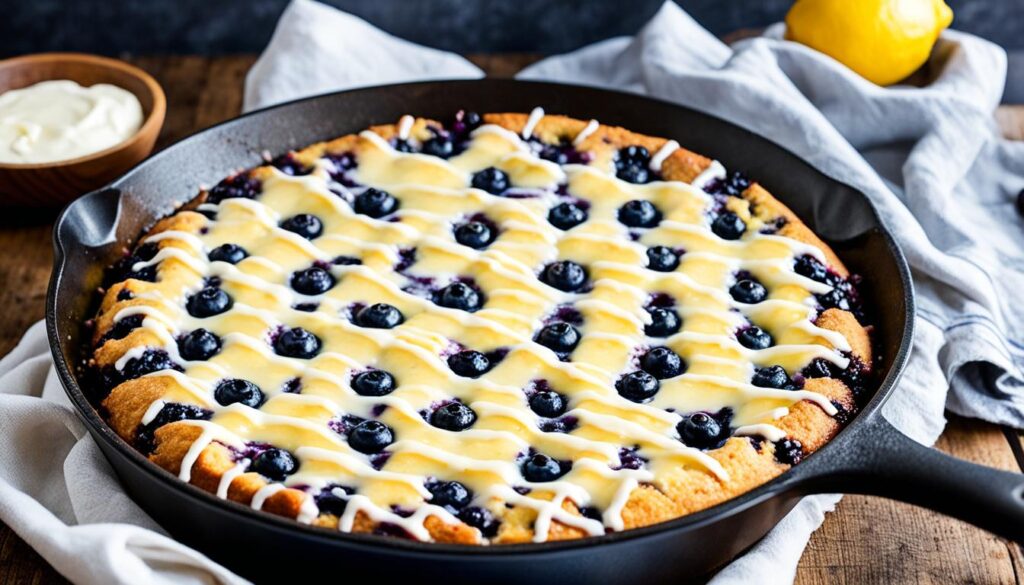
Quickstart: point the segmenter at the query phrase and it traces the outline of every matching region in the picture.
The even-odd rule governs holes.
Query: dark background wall
[[[75,50],[109,54],[132,53],[218,53],[257,52],[267,43],[286,0],[0,0],[0,57],[46,50]],[[332,4],[359,16],[392,33],[426,45],[463,52],[563,52],[608,37],[635,32],[661,5],[662,0],[327,0]],[[1024,49],[1024,0],[948,0],[956,14],[955,27],[989,38],[1008,48]],[[691,15],[715,33],[724,34],[740,28],[760,27],[781,19],[792,2],[788,0],[677,0]]]

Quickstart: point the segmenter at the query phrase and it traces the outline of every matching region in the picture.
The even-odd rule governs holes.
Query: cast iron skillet
[[[884,401],[895,389],[911,348],[914,310],[912,285],[906,261],[866,196],[832,180],[777,145],[725,121],[674,104],[626,94],[557,84],[485,80],[414,83],[354,90],[311,98],[253,113],[199,133],[153,156],[105,189],[84,196],[65,210],[55,226],[55,264],[47,299],[48,334],[59,375],[72,402],[132,497],[175,537],[252,579],[295,578],[298,572],[343,577],[365,575],[380,583],[413,578],[418,583],[444,579],[445,583],[557,582],[563,584],[676,582],[709,573],[758,541],[806,494],[836,492],[874,494],[922,505],[973,523],[1008,538],[1024,541],[1024,476],[962,462],[921,446],[898,432],[879,414]],[[361,130],[372,124],[393,122],[406,113],[447,120],[458,109],[525,112],[540,104],[548,110],[678,140],[682,144],[759,180],[833,245],[852,271],[865,275],[864,295],[877,323],[876,336],[882,358],[880,386],[854,420],[831,442],[789,472],[759,488],[711,509],[650,527],[570,542],[484,547],[441,545],[315,529],[218,499],[156,467],[114,434],[97,414],[79,383],[81,323],[92,316],[102,271],[141,230],[195,194],[201,184],[211,185],[234,169],[260,164],[260,152],[282,153],[291,148]]]

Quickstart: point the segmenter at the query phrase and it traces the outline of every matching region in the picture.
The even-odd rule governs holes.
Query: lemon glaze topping
[[[163,370],[148,375],[168,378],[171,389],[147,410],[142,423],[152,422],[166,403],[192,403],[215,412],[209,421],[184,421],[202,430],[181,463],[181,479],[188,481],[199,454],[215,440],[243,453],[249,443],[268,444],[290,451],[301,464],[293,474],[260,490],[250,504],[257,509],[282,486],[301,486],[309,495],[297,520],[309,523],[318,515],[313,495],[325,490],[348,502],[338,528],[350,531],[358,513],[398,526],[421,541],[431,538],[423,523],[430,515],[449,523],[460,522],[447,508],[430,503],[429,481],[459,481],[471,491],[474,505],[497,511],[506,504],[534,510],[534,540],[545,541],[553,520],[595,535],[624,528],[621,512],[634,488],[680,466],[699,468],[726,482],[730,477],[714,457],[681,441],[676,427],[682,413],[732,411],[732,435],[779,440],[786,434],[772,424],[799,401],[812,401],[830,415],[837,410],[825,396],[809,391],[756,387],[749,382],[756,366],[780,365],[793,374],[818,357],[845,368],[850,345],[842,335],[816,326],[815,298],[832,288],[794,273],[792,260],[801,255],[824,259],[817,247],[759,231],[758,219],[749,219],[746,236],[729,242],[711,231],[707,213],[715,201],[700,188],[726,173],[716,161],[691,184],[669,180],[636,185],[616,178],[614,169],[582,164],[559,165],[540,158],[527,140],[497,125],[476,128],[464,151],[448,159],[398,151],[373,131],[359,134],[353,188],[332,181],[333,160],[320,158],[307,176],[294,176],[263,166],[262,193],[255,199],[233,198],[199,207],[217,213],[202,234],[165,230],[144,240],[164,243],[156,256],[131,268],[179,266],[172,277],[162,267],[158,289],[138,295],[148,302],[120,310],[114,322],[136,314],[183,372]],[[645,404],[625,399],[615,389],[621,374],[633,371],[644,347],[668,346],[686,361],[686,372],[661,381],[658,393]],[[336,425],[346,415],[382,421],[395,432],[384,460],[355,451]],[[534,340],[538,330],[568,307],[578,315],[581,340],[566,359]],[[526,396],[540,382],[566,397],[570,432],[546,432]],[[665,339],[649,339],[643,330],[652,318],[645,308],[655,294],[674,298],[683,329]],[[469,279],[485,298],[474,313],[443,307],[421,288],[442,286]],[[228,311],[202,319],[188,315],[184,301],[214,278],[234,302]],[[545,266],[567,259],[586,267],[589,289],[565,293],[537,278]],[[322,347],[312,360],[275,354],[271,341],[284,327],[314,332]],[[267,399],[261,406],[219,405],[213,394],[219,381],[239,377],[258,385]],[[490,370],[475,379],[456,375],[445,361],[455,347],[503,355]],[[183,360],[175,338],[201,327],[218,335],[224,347],[208,361]],[[385,190],[401,203],[396,213],[379,219],[356,213],[348,202],[367,187]],[[637,198],[654,203],[664,216],[656,228],[630,231],[616,219],[620,206]],[[384,302],[400,310],[405,322],[392,329],[364,328],[351,322],[354,308]],[[452,237],[453,227],[481,214],[498,229],[497,237],[482,250],[461,245]],[[477,420],[458,433],[431,425],[428,412],[454,400],[471,407]],[[567,196],[589,203],[588,221],[564,232],[547,222],[548,210]],[[522,459],[537,451],[572,466],[554,481],[530,482],[522,475]],[[315,265],[327,268],[336,284],[323,294],[302,295],[289,285],[293,273]],[[372,368],[390,373],[398,386],[386,396],[362,396],[351,390],[353,376]],[[752,274],[771,292],[767,300],[749,305],[735,301],[727,291],[740,270]],[[474,173],[490,167],[504,171],[513,186],[504,198],[470,186]],[[683,250],[677,270],[659,273],[647,268],[645,251],[654,245]],[[279,227],[283,219],[309,213],[323,222],[323,234],[311,241]],[[770,332],[776,343],[767,349],[751,350],[737,343],[735,332],[752,322]],[[227,242],[242,246],[250,255],[236,264],[208,261],[207,252]],[[251,462],[241,456],[218,486],[220,497]],[[562,507],[564,501],[601,510],[600,519],[573,514]],[[650,161],[655,172],[679,145],[671,140]],[[133,348],[116,361],[118,371],[147,348]],[[544,112],[536,108],[522,134],[528,139]],[[402,117],[401,140],[408,140],[412,117]],[[331,264],[339,256],[360,259],[360,264]],[[631,450],[643,463],[629,466],[625,459]],[[302,384],[299,394],[286,390],[296,378]],[[294,309],[302,303],[317,305],[313,312]]]

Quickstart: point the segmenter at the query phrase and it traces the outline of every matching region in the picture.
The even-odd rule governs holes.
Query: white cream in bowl
[[[25,88],[0,93],[0,163],[18,164],[48,163],[76,158],[104,150],[120,143],[134,135],[143,123],[142,106],[133,93],[113,85],[101,84],[85,87],[67,79],[41,82]]]

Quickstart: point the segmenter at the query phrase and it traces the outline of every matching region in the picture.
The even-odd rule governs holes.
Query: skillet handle
[[[851,437],[837,437],[838,443],[831,451],[833,459],[812,457],[802,465],[811,467],[802,487],[812,493],[853,493],[886,497],[925,507],[970,523],[1010,540],[1024,543],[1024,474],[999,470],[963,461],[920,444],[901,433],[880,415],[876,415]]]

